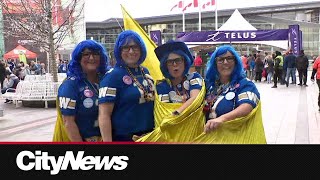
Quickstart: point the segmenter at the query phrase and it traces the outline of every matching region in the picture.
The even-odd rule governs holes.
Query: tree
[[[4,37],[19,37],[25,39],[34,46],[47,52],[48,56],[47,64],[50,68],[50,73],[52,73],[54,82],[58,81],[57,75],[56,50],[60,47],[66,45],[65,41],[67,36],[69,40],[69,44],[77,44],[78,38],[74,33],[83,20],[84,0],[1,0],[2,11],[4,15],[3,19],[4,25]]]

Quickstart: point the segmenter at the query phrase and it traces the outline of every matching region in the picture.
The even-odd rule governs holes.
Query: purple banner
[[[160,30],[156,30],[154,31],[150,31],[150,36],[153,41],[154,41],[157,46],[160,46],[162,44],[161,31]]]
[[[261,30],[239,31],[212,31],[182,32],[178,33],[177,37],[177,41],[178,40],[185,42],[223,42],[244,41],[260,41],[281,40],[288,40],[288,29],[281,29],[277,30]]]
[[[299,55],[301,49],[300,34],[299,25],[289,25],[289,30],[288,34],[289,38],[289,49],[292,49],[293,50],[293,54],[298,55]]]

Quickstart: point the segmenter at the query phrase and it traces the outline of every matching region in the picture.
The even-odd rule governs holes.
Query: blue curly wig
[[[229,45],[224,45],[219,47],[215,50],[207,64],[207,70],[205,79],[208,84],[208,86],[206,87],[215,86],[216,80],[218,80],[220,75],[219,74],[215,60],[216,58],[229,52],[234,55],[235,59],[235,66],[233,71],[231,75],[231,79],[230,83],[233,84],[244,78],[245,78],[245,74],[240,56],[239,55],[233,47]]]
[[[166,62],[168,58],[170,53],[173,53],[179,55],[184,58],[185,64],[185,69],[183,73],[183,75],[189,74],[188,73],[190,68],[193,63],[193,62],[185,52],[181,50],[176,50],[169,52],[165,53],[161,59],[160,60],[160,67],[161,71],[165,77],[171,79],[173,78],[170,74],[168,70]]]
[[[103,75],[107,72],[108,60],[107,52],[104,47],[100,44],[93,40],[85,40],[81,42],[80,42],[75,48],[72,53],[72,57],[70,62],[68,66],[67,77],[74,77],[78,80],[82,80],[81,79],[86,77],[85,73],[82,71],[81,62],[82,55],[81,53],[86,49],[88,49],[92,51],[99,51],[100,53],[100,64],[97,70],[99,74]]]
[[[122,59],[121,54],[121,47],[127,45],[132,41],[139,45],[141,50],[141,55],[137,63],[139,64],[139,65],[143,63],[146,57],[147,53],[146,47],[144,42],[140,36],[135,32],[131,30],[127,30],[120,33],[116,41],[114,48],[114,54],[116,61],[116,65],[125,65],[125,63]]]

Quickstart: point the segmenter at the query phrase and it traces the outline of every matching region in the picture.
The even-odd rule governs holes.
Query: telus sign
[[[288,29],[266,30],[231,31],[208,31],[180,32],[177,36],[177,40],[190,43],[205,42],[209,43],[214,41],[216,45],[217,42],[223,42],[221,43],[230,42],[228,43],[243,41],[258,41],[271,41],[288,40],[288,49],[292,48],[296,56],[302,48],[302,34],[299,29],[299,25],[290,25]]]
[[[302,49],[300,41],[302,38],[300,37],[299,26],[300,25],[289,25],[289,34],[288,32],[289,40],[289,49],[292,49],[293,50],[293,54],[298,55],[299,55],[300,50]]]
[[[186,32],[182,32],[178,33],[177,38],[179,40],[186,42],[222,42],[243,41],[258,41],[279,40],[288,40],[288,29],[283,29],[279,30],[259,30],[251,31],[253,30],[247,31],[206,31]]]

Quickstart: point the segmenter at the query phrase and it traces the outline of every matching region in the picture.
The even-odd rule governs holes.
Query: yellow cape
[[[262,120],[261,105],[261,100],[259,103],[247,116],[235,119],[224,123],[217,129],[207,134],[204,133],[205,116],[202,110],[204,105],[203,101],[205,94],[205,87],[203,86],[197,98],[181,115],[177,116],[170,115],[174,110],[181,106],[181,103],[162,103],[159,99],[157,92],[155,98],[155,108],[154,113],[156,125],[154,131],[151,132],[135,141],[138,142],[150,142],[173,143],[207,144],[266,144],[265,134]]]
[[[69,139],[64,125],[62,116],[59,104],[59,101],[57,97],[56,102],[57,118],[54,131],[53,138],[53,142],[70,142],[70,139]]]
[[[183,111],[180,115],[176,116],[172,115],[171,113],[182,105],[182,103],[167,103],[161,102],[156,91],[155,93],[155,105],[154,109],[155,127],[154,131],[151,132],[136,141],[137,142],[190,142],[201,134],[204,130],[205,116],[203,112],[204,100],[206,90],[205,89],[204,80],[202,83],[203,85],[201,90],[197,97],[192,104]]]

